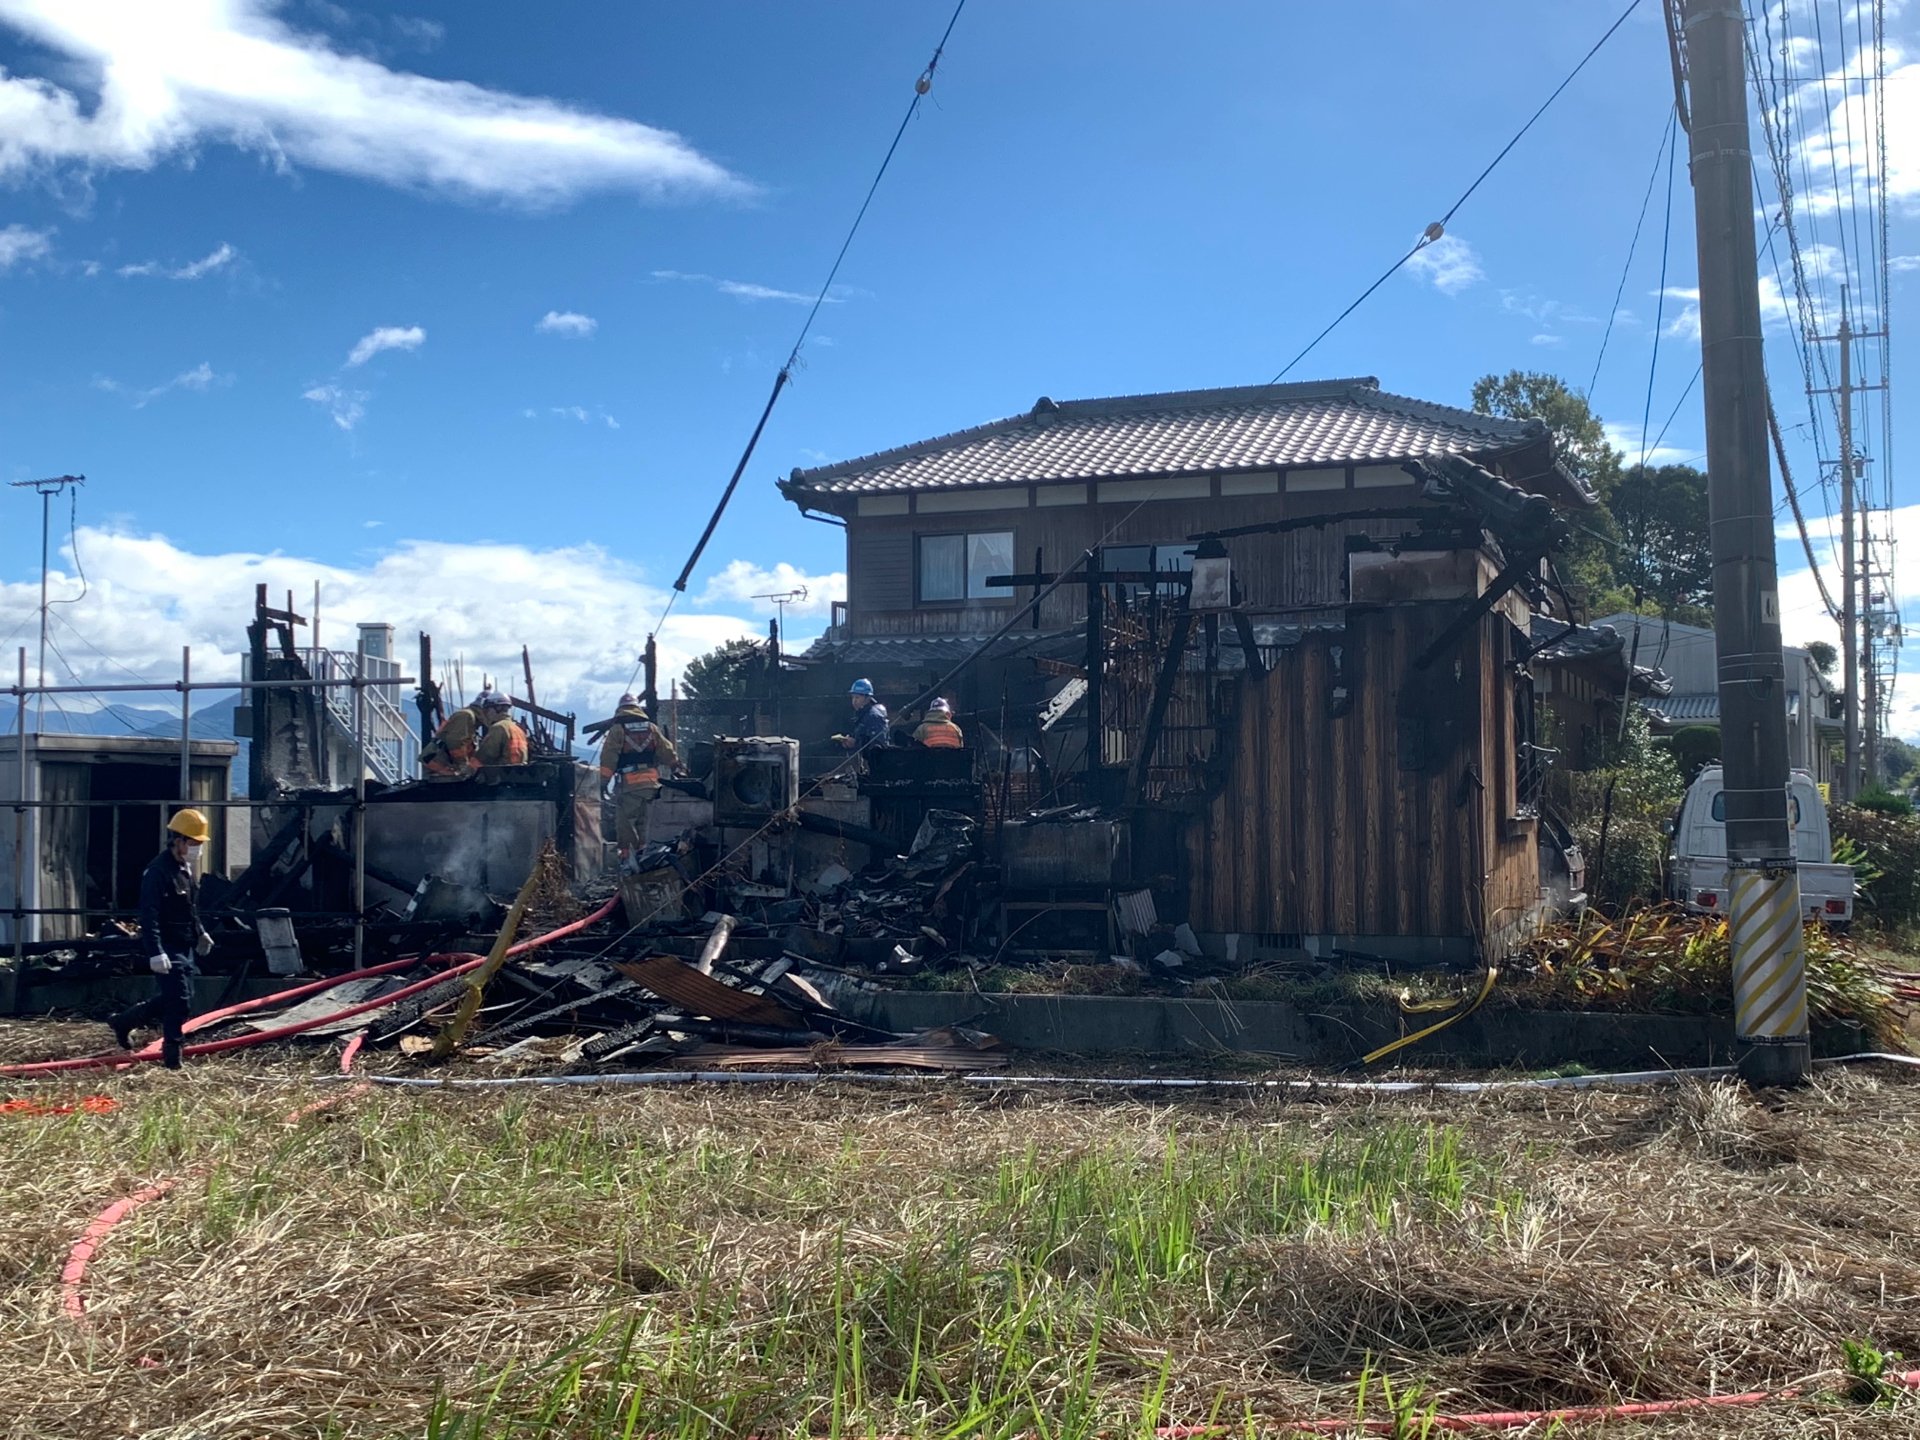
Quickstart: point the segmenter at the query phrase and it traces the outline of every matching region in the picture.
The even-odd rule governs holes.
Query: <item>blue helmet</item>
[[[848,692],[850,696],[858,696],[873,697],[875,693],[872,682],[864,677],[854,680]]]

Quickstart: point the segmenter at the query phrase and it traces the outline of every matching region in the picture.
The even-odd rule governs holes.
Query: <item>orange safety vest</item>
[[[529,750],[527,737],[523,729],[511,722],[504,722],[510,725],[507,742],[507,754],[501,764],[516,766],[528,764],[529,759]]]
[[[937,721],[929,720],[924,722],[915,731],[915,741],[928,749],[964,749],[963,733],[950,721]]]

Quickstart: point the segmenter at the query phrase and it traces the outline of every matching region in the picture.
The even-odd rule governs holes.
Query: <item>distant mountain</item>
[[[177,741],[181,730],[178,709],[112,704],[96,710],[80,710],[68,702],[63,710],[48,703],[38,727],[39,733],[102,736],[131,735]],[[193,710],[188,731],[194,740],[236,740],[240,748],[233,767],[233,791],[237,795],[245,793],[248,771],[249,739],[233,734],[238,697],[231,695]],[[0,734],[10,735],[16,732],[16,704],[9,698],[0,700]],[[27,708],[31,720],[35,705],[29,700]]]

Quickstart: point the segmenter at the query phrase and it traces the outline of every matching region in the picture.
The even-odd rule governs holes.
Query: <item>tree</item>
[[[1889,788],[1900,790],[1912,787],[1920,777],[1915,774],[1920,770],[1920,748],[1893,736],[1882,736],[1879,742],[1880,780]],[[1833,647],[1827,646],[1830,653]]]
[[[762,642],[742,638],[729,641],[689,662],[681,677],[681,693],[693,698],[706,699],[747,696],[760,678],[766,663],[766,647]]]
[[[1826,641],[1815,640],[1810,642],[1804,647],[1817,672],[1824,678],[1831,678],[1838,663],[1839,657],[1837,647]]]
[[[1511,419],[1538,419],[1544,423],[1554,438],[1556,454],[1563,466],[1602,502],[1599,510],[1580,517],[1571,543],[1555,562],[1561,574],[1584,600],[1589,613],[1631,608],[1631,590],[1622,586],[1613,564],[1620,536],[1609,506],[1621,474],[1621,457],[1607,440],[1603,426],[1584,398],[1552,374],[1514,370],[1504,376],[1484,375],[1472,385],[1471,399],[1474,410]]]
[[[1662,614],[1683,623],[1712,624],[1712,553],[1706,473],[1684,464],[1655,467],[1636,466],[1625,472],[1615,484],[1608,502],[1621,544],[1612,561],[1617,581],[1644,601],[1654,601]]]

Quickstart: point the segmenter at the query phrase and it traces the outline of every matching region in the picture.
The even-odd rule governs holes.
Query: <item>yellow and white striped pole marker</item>
[[[1804,1078],[1808,1065],[1808,1018],[1804,942],[1797,870],[1792,867],[1735,869],[1730,884],[1730,935],[1736,1039],[1742,1049],[1741,1070],[1749,1079],[1761,1083],[1790,1083]]]

